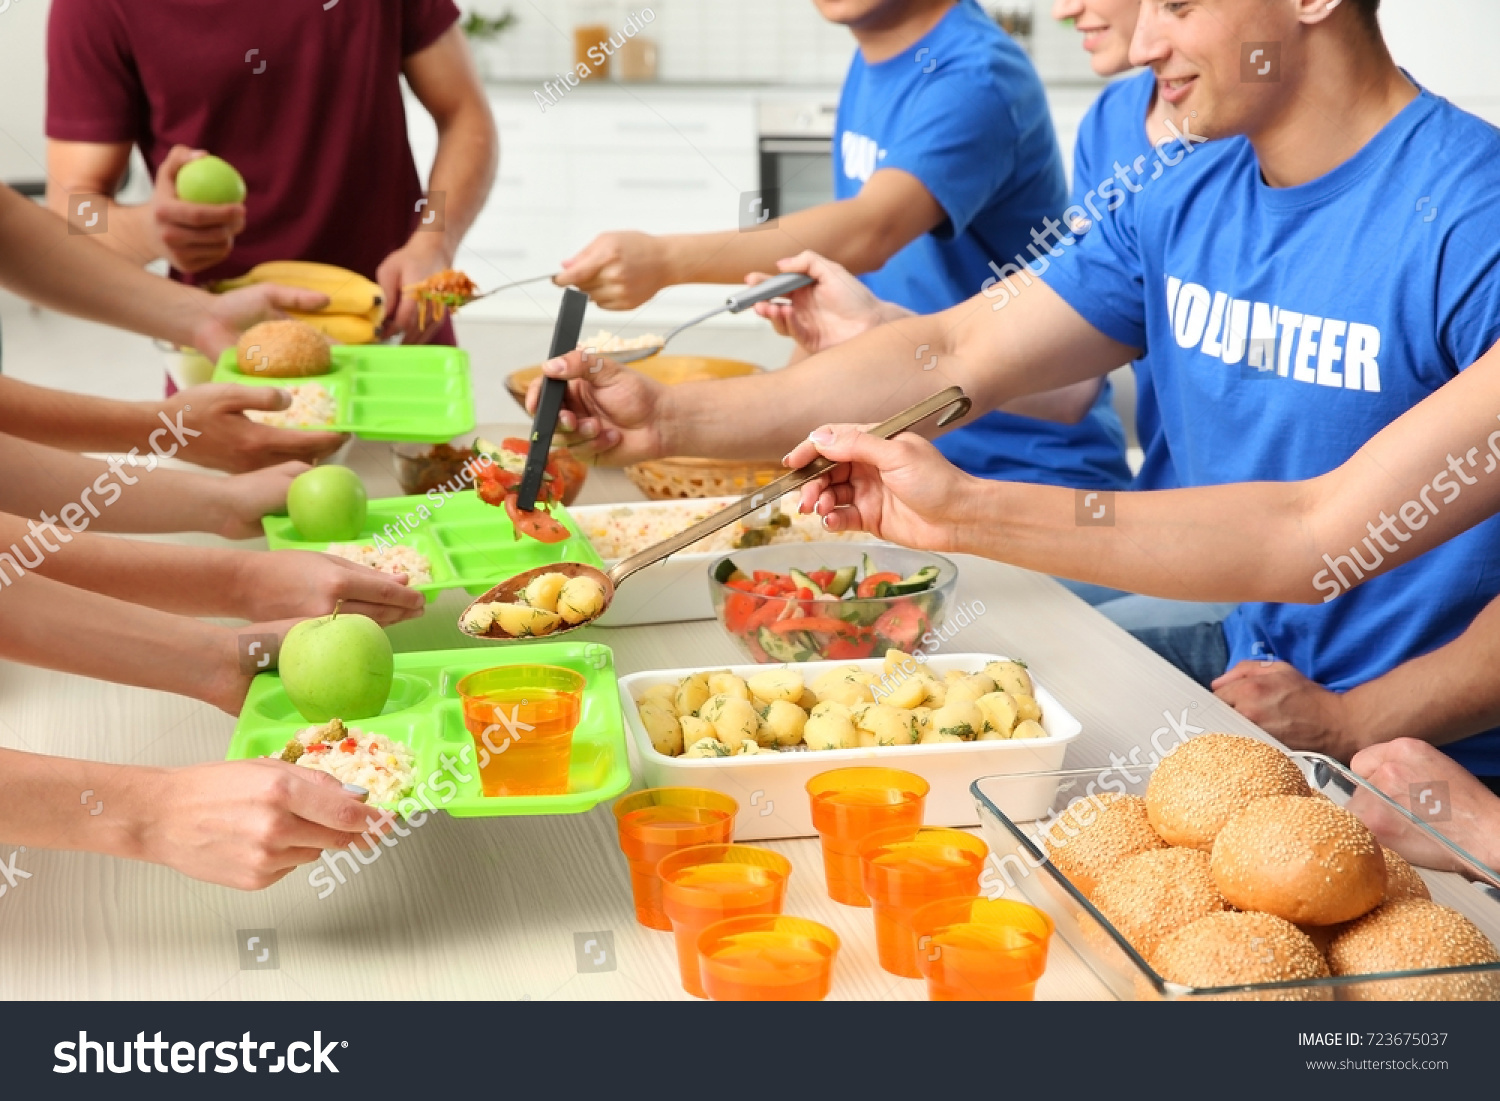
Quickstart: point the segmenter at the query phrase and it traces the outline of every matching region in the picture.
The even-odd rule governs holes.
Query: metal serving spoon
[[[685,330],[722,313],[737,314],[758,303],[789,294],[812,283],[812,277],[798,273],[785,273],[768,279],[754,286],[745,288],[729,296],[724,303],[672,329],[658,344],[641,348],[614,352],[598,353],[621,364],[628,364],[659,354],[672,339]]]
[[[471,631],[464,625],[471,610],[480,604],[513,603],[535,577],[555,572],[570,577],[591,577],[604,589],[604,603],[591,619],[536,637],[547,641],[587,625],[607,611],[619,585],[634,574],[813,481],[838,464],[820,456],[803,467],[786,474],[674,536],[661,541],[617,563],[606,573],[584,563],[566,562],[531,569],[498,584],[469,605],[460,617],[459,629],[469,636],[490,641],[531,641],[533,636],[522,638],[505,634],[496,624],[483,633]],[[888,440],[940,412],[939,428],[967,415],[972,403],[959,387],[949,387],[870,430],[871,434]]]

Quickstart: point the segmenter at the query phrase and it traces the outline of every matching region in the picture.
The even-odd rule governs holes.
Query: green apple
[[[220,205],[244,202],[247,192],[245,182],[236,169],[219,157],[208,155],[189,162],[180,169],[176,178],[177,196],[185,202]]]
[[[359,477],[347,467],[332,465],[317,467],[296,477],[288,488],[287,509],[291,520],[304,542],[332,542],[352,540],[361,534],[367,518],[368,500],[366,491]]]
[[[336,717],[349,722],[379,715],[390,695],[394,676],[393,649],[385,633],[373,620],[361,615],[341,614],[336,610],[331,616],[300,622],[288,632],[282,644],[278,664],[282,685],[291,703],[308,722],[323,723]]]

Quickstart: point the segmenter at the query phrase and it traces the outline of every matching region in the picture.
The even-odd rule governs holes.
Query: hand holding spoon
[[[606,573],[584,563],[566,562],[530,569],[497,585],[473,602],[460,617],[460,629],[467,635],[489,641],[524,641],[534,637],[550,639],[588,625],[608,610],[618,586],[634,574],[818,478],[838,464],[820,456],[803,467],[790,472],[679,533],[618,562]],[[495,603],[515,604],[533,579],[545,574],[593,578],[603,590],[603,603],[589,620],[563,626],[543,636],[515,636],[506,634],[496,622],[482,633],[465,626],[476,606]],[[871,435],[889,439],[940,413],[939,426],[947,425],[968,413],[972,403],[959,387],[949,387],[870,430]]]

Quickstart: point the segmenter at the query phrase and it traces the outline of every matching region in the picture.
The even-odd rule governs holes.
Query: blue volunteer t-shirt
[[[960,0],[925,37],[897,57],[869,66],[857,50],[841,94],[835,137],[835,195],[840,199],[855,197],[871,175],[884,168],[900,169],[918,178],[946,213],[945,223],[899,250],[880,270],[860,277],[876,296],[925,315],[945,310],[977,294],[994,260],[1002,264],[1034,245],[1032,230],[1059,216],[1066,202],[1065,175],[1042,85],[1025,53],[971,0]],[[1072,426],[996,412],[937,440],[939,449],[960,468],[983,477],[1093,489],[1124,489],[1130,477],[1124,454],[1124,433],[1106,386],[1086,418]]]
[[[1153,149],[1146,132],[1146,119],[1154,100],[1155,74],[1149,70],[1109,85],[1089,108],[1080,124],[1075,147],[1073,187],[1070,208],[1084,211],[1069,228],[1076,237],[1086,234],[1094,219],[1085,202],[1093,194],[1095,211],[1109,217],[1109,197],[1101,205],[1097,200],[1101,189],[1130,195],[1136,186],[1143,191],[1163,175],[1168,167]],[[1163,429],[1148,357],[1142,356],[1133,363],[1136,387],[1136,430],[1144,460],[1130,487],[1135,490],[1165,490],[1180,486]],[[1180,143],[1166,151],[1168,159],[1185,154],[1186,146]]]
[[[1183,485],[1310,479],[1341,465],[1377,432],[1458,374],[1500,340],[1500,131],[1425,90],[1348,162],[1307,185],[1278,189],[1264,184],[1252,146],[1243,137],[1200,146],[1144,193],[1101,222],[1044,277],[1050,286],[1102,332],[1127,344],[1149,349],[1165,433]],[[1500,518],[1494,518],[1386,574],[1319,605],[1243,604],[1225,623],[1232,662],[1275,655],[1328,689],[1345,691],[1454,640],[1500,591]],[[1500,730],[1443,747],[1478,776],[1500,776]],[[1355,581],[1350,548],[1328,547],[1327,552],[1348,581]],[[1308,581],[1325,596],[1340,591],[1329,570]],[[1368,566],[1380,550],[1360,547]],[[1482,461],[1467,473],[1484,478]]]

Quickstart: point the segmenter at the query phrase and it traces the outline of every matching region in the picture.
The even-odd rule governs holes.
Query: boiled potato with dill
[[[1031,697],[1035,694],[1034,684],[1025,664],[1014,660],[988,663],[982,671],[993,679],[998,689],[1006,692],[1014,697],[1024,696]]]
[[[794,702],[803,710],[809,713],[818,705],[819,698],[811,687],[805,687],[800,697]]]
[[[1042,712],[1035,698],[1029,695],[1013,696],[1016,703],[1018,718],[1024,721],[1028,720],[1035,721],[1042,717]]]
[[[895,681],[894,686],[882,695],[880,702],[889,706],[908,710],[920,706],[926,699],[929,683],[921,676],[898,673],[899,679]]]
[[[557,612],[559,597],[569,579],[565,574],[555,572],[542,574],[530,580],[524,591],[523,599],[526,604],[549,612]]]
[[[562,624],[564,618],[555,613],[521,604],[506,604],[491,605],[495,612],[495,621],[504,633],[514,638],[535,637],[546,635],[556,631]]]
[[[761,718],[747,700],[725,695],[714,695],[700,708],[699,717],[713,724],[718,740],[736,751],[745,739],[756,740]]]
[[[690,746],[683,755],[686,758],[718,758],[732,756],[732,751],[727,745],[707,736]]]
[[[678,686],[670,684],[662,684],[653,686],[644,690],[636,702],[640,704],[649,699],[659,699],[673,710],[675,716],[676,708],[675,700]]]
[[[684,748],[684,735],[678,719],[668,705],[658,699],[647,699],[638,706],[638,714],[656,751],[667,756],[676,756],[682,753]]]
[[[1018,723],[1011,734],[1013,740],[1023,739],[1044,738],[1048,737],[1046,730],[1036,720],[1026,719]]]
[[[939,681],[936,677],[928,676],[925,680],[926,691],[923,703],[927,706],[935,709],[943,706],[946,701],[947,685],[943,681]]]
[[[825,701],[819,703],[808,718],[803,730],[803,741],[813,751],[853,748],[858,746],[858,734],[847,708],[835,701]]]
[[[715,737],[715,729],[712,724],[696,716],[678,716],[678,723],[683,735],[684,745],[689,747],[701,739]]]
[[[708,679],[709,691],[715,695],[725,695],[749,701],[750,693],[745,680],[734,674],[725,671],[711,674]]]
[[[875,699],[872,686],[866,679],[866,675],[852,668],[836,678],[820,678],[813,686],[820,702],[834,702],[849,706],[864,703],[873,703]]]
[[[1019,719],[1016,701],[1007,692],[993,691],[979,698],[975,703],[984,720],[984,726],[978,736],[978,740],[1000,740],[1009,739]]]
[[[795,704],[784,700],[776,700],[768,704],[762,717],[761,732],[763,736],[759,740],[764,744],[785,747],[802,744],[805,726],[808,720],[808,714]]]
[[[925,706],[920,706],[909,710],[916,724],[919,742],[929,729],[931,713],[933,709]]]
[[[882,704],[865,709],[856,721],[856,725],[861,734],[860,741],[862,745],[885,746],[916,745],[919,735],[916,719],[911,712]]]
[[[804,681],[800,673],[786,668],[770,670],[752,675],[746,682],[749,692],[755,697],[768,703],[783,701],[794,704],[801,698],[804,688]]]
[[[992,679],[981,674],[968,676],[948,684],[944,704],[973,703],[985,695],[995,691],[995,685]]]
[[[700,708],[712,694],[708,688],[707,674],[698,673],[690,675],[682,680],[677,689],[675,707],[678,717],[698,715]]]
[[[984,721],[982,713],[974,703],[961,702],[947,704],[933,711],[928,720],[929,727],[944,736],[951,735],[963,741],[974,740],[982,729]]]
[[[568,624],[577,625],[596,618],[603,610],[605,602],[604,588],[597,579],[585,576],[577,576],[568,579],[557,597],[556,610]]]

